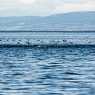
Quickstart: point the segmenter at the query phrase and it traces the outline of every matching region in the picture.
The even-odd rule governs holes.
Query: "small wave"
[[[80,44],[74,45],[76,44],[70,45],[16,45],[6,44],[2,44],[1,46],[0,44],[0,48],[4,48],[5,47],[9,48],[14,47],[21,47],[22,48],[23,47],[28,48],[26,47],[30,48],[28,47],[35,48],[65,48],[69,47],[74,48],[83,48],[81,47],[86,48],[95,47],[95,45],[87,45],[89,44],[85,45],[87,44],[81,45]]]
[[[39,38],[34,39],[30,38],[32,39],[26,38],[1,38],[0,41],[0,47],[60,47],[75,46],[95,46],[95,41],[93,40],[91,40],[89,39],[90,40],[84,39],[85,40],[81,39],[59,39],[61,40],[57,39],[37,39]]]

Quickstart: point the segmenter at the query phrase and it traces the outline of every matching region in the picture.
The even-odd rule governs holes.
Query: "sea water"
[[[41,31],[35,32],[31,32],[33,31],[27,32],[29,31],[25,32],[18,32],[20,31],[16,32],[17,31],[6,32],[2,31],[4,32],[0,32],[0,46],[3,45],[9,45],[13,46],[11,45],[20,46],[18,45],[23,46],[23,45],[30,46],[35,46],[33,45],[40,46],[44,45],[51,46],[59,46],[74,45],[95,45],[95,32],[76,32],[78,31],[72,32],[48,32],[50,31],[44,32],[46,31],[42,32]]]
[[[0,47],[0,95],[95,95],[95,46],[87,46],[83,45],[85,46],[75,46],[59,47],[61,48],[55,47],[7,47]],[[54,39],[62,39],[65,37],[70,38],[68,37],[74,38],[75,41],[78,37],[83,39],[81,40],[83,41],[88,39],[86,38],[91,38],[94,43],[95,37],[94,32],[88,33],[87,32],[81,33],[74,33],[76,32],[70,33],[62,33],[64,32],[58,33],[47,33],[45,32],[40,34],[36,33],[36,34],[29,35],[29,31],[28,33],[22,33],[22,34],[17,32],[13,33],[11,31],[11,35],[10,33],[1,33],[0,37],[3,39],[15,37],[16,39],[24,37],[24,39],[28,37],[32,38],[33,36],[35,39],[43,39],[47,40]],[[37,37],[38,34],[38,38]]]
[[[95,47],[91,47],[93,46],[89,47],[72,47],[52,48],[33,48],[29,47],[29,48],[20,47],[4,48],[0,48],[0,95],[95,95]]]

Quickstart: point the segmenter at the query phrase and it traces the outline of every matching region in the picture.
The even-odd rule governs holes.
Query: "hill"
[[[43,30],[48,31],[82,31],[86,30],[88,31],[93,30],[91,31],[95,30],[95,12],[72,12],[74,13],[61,14],[53,15],[45,17],[30,16],[18,17],[0,17],[0,30],[22,30],[37,31],[45,31]]]

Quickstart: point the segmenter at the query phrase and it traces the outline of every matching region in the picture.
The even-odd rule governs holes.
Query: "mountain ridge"
[[[1,31],[5,30],[3,31],[9,30],[7,31],[16,30],[20,30],[24,31],[22,30],[35,31],[85,31],[83,30],[91,31],[95,30],[95,12],[71,12],[73,13],[61,14],[53,15],[44,17],[34,16],[25,16],[21,17],[23,16],[17,17],[0,17],[0,29]]]

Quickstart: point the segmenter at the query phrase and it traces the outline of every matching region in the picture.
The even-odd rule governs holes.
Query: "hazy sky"
[[[20,15],[31,15],[36,16],[34,15],[39,16],[45,16],[58,13],[64,13],[78,11],[94,11],[95,9],[95,0],[0,0],[0,16],[13,16],[17,15],[15,16]]]

